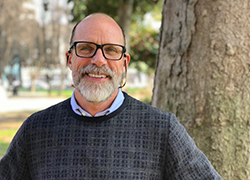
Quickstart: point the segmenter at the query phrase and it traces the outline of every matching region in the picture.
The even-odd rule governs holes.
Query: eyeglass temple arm
[[[126,58],[127,60],[126,55],[127,54],[124,54],[125,60],[125,77],[124,75],[125,82],[118,88],[123,88],[126,84],[127,83],[126,79],[127,75],[127,65]]]

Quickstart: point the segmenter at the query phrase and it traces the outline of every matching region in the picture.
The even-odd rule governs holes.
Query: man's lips
[[[96,78],[107,78],[110,76],[102,74],[98,74],[86,73],[89,77]]]

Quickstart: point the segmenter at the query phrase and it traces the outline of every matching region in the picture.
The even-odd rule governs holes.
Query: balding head
[[[116,28],[118,32],[119,30],[123,39],[123,45],[125,45],[125,35],[122,28],[119,26],[115,20],[106,14],[100,13],[95,13],[88,16],[81,21],[76,24],[73,29],[72,32],[70,40],[70,45],[72,45],[75,40],[76,36],[81,34],[81,31],[86,27],[95,26],[96,28],[94,29],[99,28],[96,26],[99,26],[100,30],[103,30],[105,28],[108,32],[108,29],[115,28]],[[103,34],[103,36],[106,36],[108,34]],[[91,32],[89,33],[93,33],[95,32]]]

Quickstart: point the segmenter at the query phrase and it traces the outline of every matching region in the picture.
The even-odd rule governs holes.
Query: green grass
[[[6,152],[12,139],[14,136],[17,130],[18,129],[8,129],[6,130],[1,130],[0,133],[0,156],[6,155],[5,154]]]
[[[9,146],[9,143],[6,143],[0,142],[0,156],[6,155],[5,154]]]
[[[18,129],[3,129],[5,130],[1,130],[0,133],[0,142],[5,142],[3,143],[7,142],[6,143],[11,141],[15,134],[16,134],[17,130]]]
[[[71,89],[67,90],[63,90],[61,94],[61,96],[67,97],[71,97],[73,90]],[[52,96],[57,96],[58,95],[58,91],[53,90],[51,93]]]
[[[67,97],[65,98],[70,97],[71,97],[73,90],[74,89],[66,89],[62,91],[60,95],[60,96]],[[49,95],[49,94],[48,90],[40,89],[36,89],[36,91],[35,92],[39,94],[41,94],[45,96]],[[59,91],[55,89],[51,90],[50,96],[59,96]],[[22,88],[21,89],[20,87],[19,92],[30,92],[30,90]]]
[[[126,92],[129,94],[133,94],[142,92],[144,89],[136,88],[130,88],[126,89]]]

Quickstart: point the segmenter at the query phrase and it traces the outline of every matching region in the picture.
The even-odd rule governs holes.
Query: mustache
[[[112,78],[117,74],[107,66],[105,66],[99,67],[94,64],[89,64],[89,65],[83,67],[79,70],[79,74],[82,78],[85,74],[93,73],[96,74],[103,74],[108,76]]]

